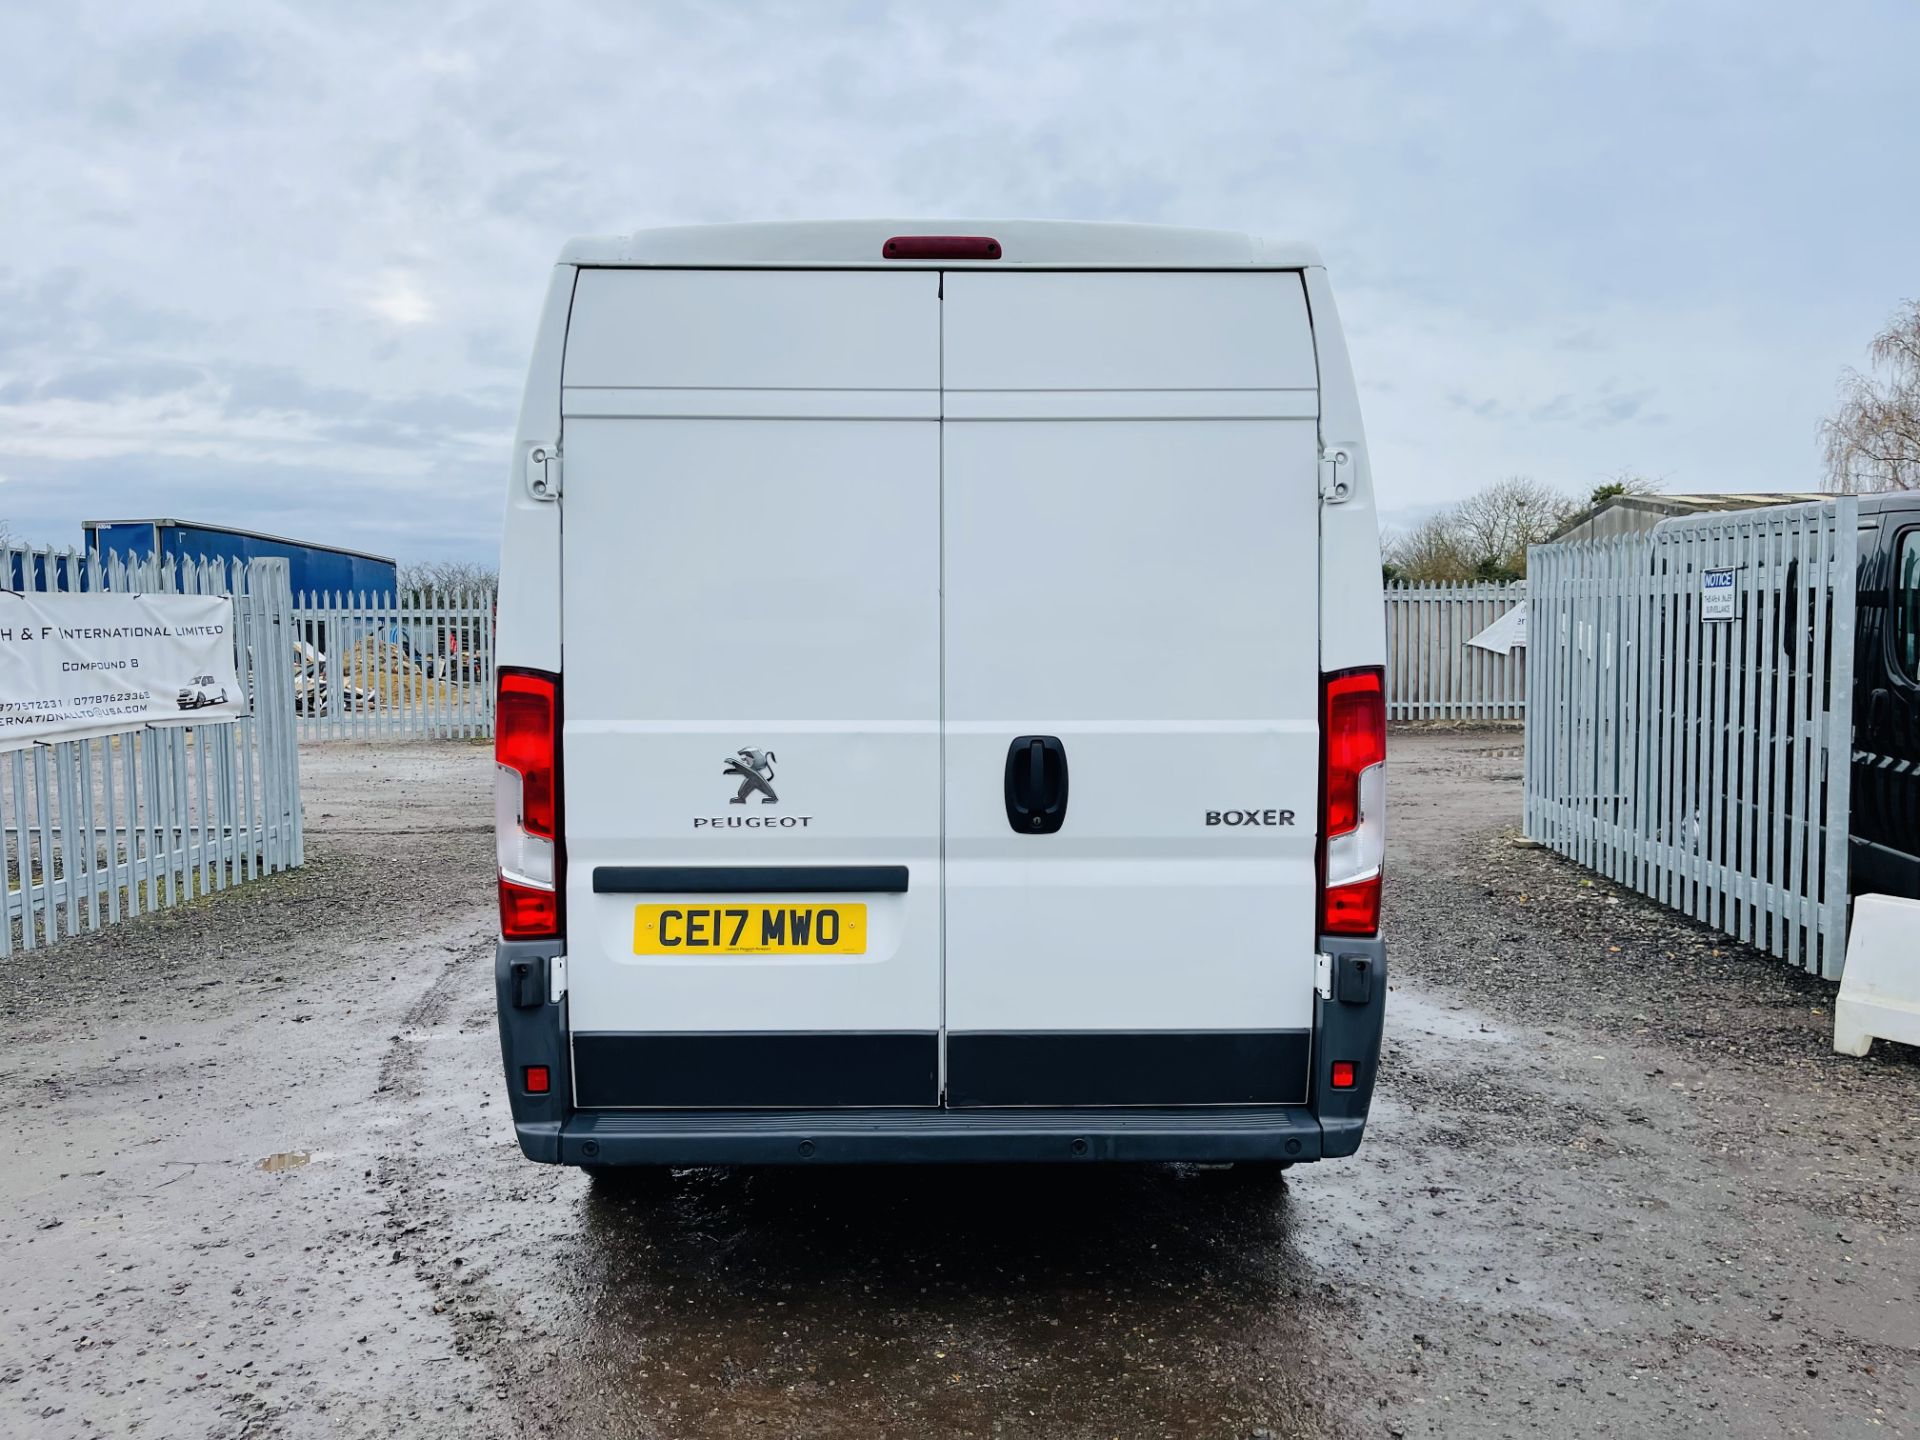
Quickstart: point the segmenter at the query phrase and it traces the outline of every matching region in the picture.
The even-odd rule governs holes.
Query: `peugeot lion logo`
[[[741,782],[737,793],[728,803],[743,806],[753,791],[761,792],[762,804],[775,804],[779,799],[770,782],[774,777],[775,752],[743,748],[727,761],[723,774],[740,777]]]

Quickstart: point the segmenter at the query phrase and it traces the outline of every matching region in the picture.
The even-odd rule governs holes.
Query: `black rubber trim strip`
[[[1260,1031],[1056,1032],[951,1032],[947,1039],[947,1104],[952,1107],[1026,1105],[1049,1106],[1134,1106],[1299,1104],[1309,1097],[1310,1030]]]
[[[1303,1106],[1107,1109],[852,1109],[801,1111],[641,1111],[574,1113],[566,1119],[558,1137],[522,1135],[523,1146],[534,1142],[566,1164],[644,1165],[1134,1161],[1314,1161],[1322,1156],[1321,1123]]]
[[[705,1109],[804,1109],[835,1106],[935,1106],[938,1102],[939,1038],[937,1032],[575,1032],[572,1047],[576,1104],[583,1109],[628,1108]]]
[[[909,868],[902,865],[860,866],[598,866],[592,874],[593,893],[907,893],[909,886]]]

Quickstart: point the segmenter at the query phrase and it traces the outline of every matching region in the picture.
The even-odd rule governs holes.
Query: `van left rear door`
[[[570,318],[563,393],[563,774],[569,1001],[578,1107],[784,1107],[937,1104],[940,1024],[939,277],[931,272],[583,270]]]

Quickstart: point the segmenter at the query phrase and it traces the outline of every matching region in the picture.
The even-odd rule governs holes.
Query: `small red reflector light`
[[[537,1065],[524,1067],[524,1089],[530,1094],[546,1094],[550,1092],[551,1082],[550,1069],[546,1066]]]
[[[1344,885],[1328,887],[1324,893],[1322,929],[1333,934],[1368,936],[1377,933],[1380,927],[1381,905],[1381,877],[1376,875],[1371,878]]]
[[[1334,1061],[1331,1068],[1331,1084],[1334,1089],[1345,1090],[1354,1088],[1356,1083],[1356,1067],[1353,1061]]]
[[[497,883],[503,937],[510,939],[540,939],[557,937],[560,933],[560,897],[556,891],[499,879]]]
[[[883,245],[883,258],[903,259],[997,260],[1002,256],[1002,247],[995,238],[983,236],[898,236],[890,238]]]

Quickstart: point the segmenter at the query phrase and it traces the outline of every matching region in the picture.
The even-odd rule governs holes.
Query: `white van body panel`
[[[590,269],[582,273],[576,293],[576,318],[567,340],[565,382],[569,390],[602,387],[724,390],[919,391],[936,395],[940,384],[937,279],[907,272],[847,272],[804,276],[768,271]]]
[[[560,606],[561,518],[557,505],[536,498],[527,487],[527,458],[530,448],[559,444],[562,369],[576,269],[563,263],[553,270],[541,312],[517,425],[502,537],[500,586],[495,635],[495,664],[557,672],[561,666],[562,639]]]
[[[1314,322],[1314,339],[1319,368],[1322,453],[1347,456],[1339,471],[1350,487],[1343,502],[1322,507],[1320,560],[1322,669],[1328,672],[1386,664],[1384,597],[1381,587],[1357,585],[1354,576],[1381,574],[1380,539],[1368,451],[1348,349],[1325,269],[1313,266],[1301,274]]]
[[[945,284],[944,385],[947,392],[1225,392],[1210,399],[1238,413],[1233,397],[1260,391],[1297,391],[1311,397],[1317,383],[1312,331],[1299,278],[1287,273],[985,273],[954,273]]]

